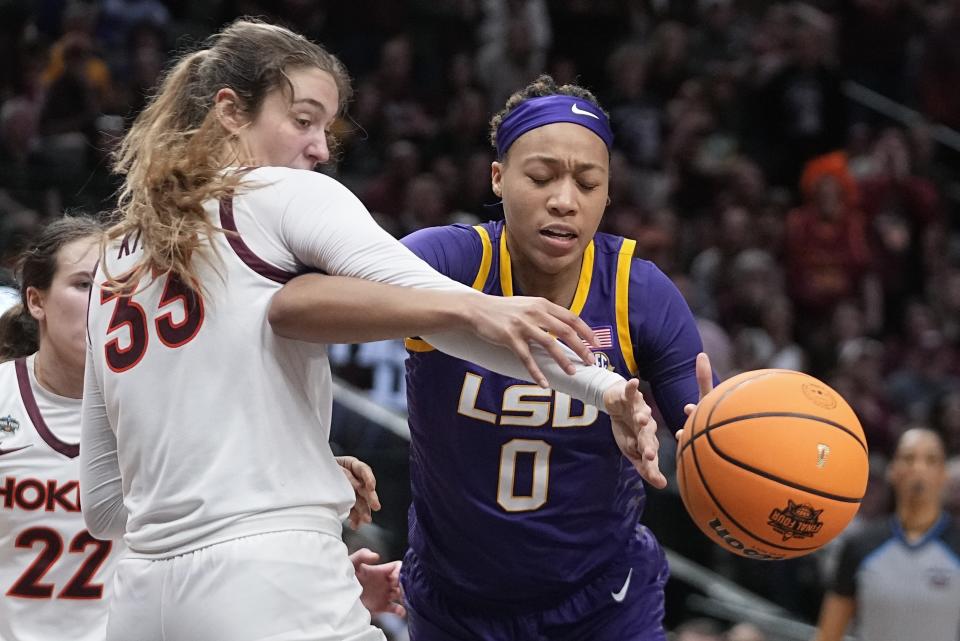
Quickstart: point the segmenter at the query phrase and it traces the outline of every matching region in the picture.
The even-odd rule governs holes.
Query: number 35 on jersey
[[[146,310],[131,296],[122,296],[113,291],[101,290],[100,304],[105,305],[115,301],[115,306],[107,330],[108,336],[114,335],[104,346],[106,361],[112,372],[121,373],[133,368],[143,359],[151,345],[151,333],[165,348],[176,349],[185,345],[195,338],[204,321],[203,298],[173,274],[166,276],[161,297],[155,310]],[[137,291],[137,283],[130,285],[130,291]]]

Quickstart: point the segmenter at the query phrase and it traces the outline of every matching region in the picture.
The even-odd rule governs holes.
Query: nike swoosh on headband
[[[585,115],[593,118],[599,120],[599,116],[589,111],[580,109],[578,108],[576,103],[571,105],[571,110],[574,114],[581,115]]]
[[[622,587],[619,591],[614,593],[612,591],[611,596],[615,602],[620,603],[625,599],[630,583],[632,576],[632,569],[631,567],[625,582]]]

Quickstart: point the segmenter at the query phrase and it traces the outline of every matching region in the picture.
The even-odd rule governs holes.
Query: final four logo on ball
[[[768,524],[783,537],[783,542],[793,538],[809,538],[820,532],[824,524],[818,519],[824,510],[815,510],[811,505],[795,503],[788,499],[788,507],[781,509],[775,509],[770,513]]]

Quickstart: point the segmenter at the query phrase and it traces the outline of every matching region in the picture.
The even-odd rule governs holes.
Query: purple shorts
[[[490,607],[478,608],[476,604],[454,598],[420,566],[418,557],[410,550],[406,554],[401,575],[408,614],[410,641],[579,641],[583,639],[594,641],[666,641],[662,624],[664,613],[664,588],[669,575],[668,565],[662,550],[654,537],[645,527],[639,526],[636,535],[625,551],[622,563],[614,562],[599,576],[550,607],[526,612],[507,611]],[[651,558],[658,560],[651,565]]]

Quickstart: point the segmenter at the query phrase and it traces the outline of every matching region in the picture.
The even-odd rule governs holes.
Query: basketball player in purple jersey
[[[410,546],[401,573],[413,641],[484,640],[497,641],[564,640],[620,641],[665,639],[662,623],[667,562],[654,536],[639,522],[645,497],[641,474],[619,453],[606,416],[566,395],[503,376],[437,351],[421,340],[409,340],[407,365],[413,501],[409,516]],[[504,110],[493,118],[491,137],[499,159],[492,164],[492,189],[503,201],[505,222],[431,228],[414,233],[402,242],[439,272],[491,295],[538,295],[571,309],[590,325],[599,341],[594,353],[597,365],[648,381],[669,428],[676,430],[713,381],[702,345],[692,314],[675,286],[654,264],[635,258],[635,241],[596,232],[607,201],[611,132],[607,116],[589,91],[571,84],[560,87],[547,75],[510,97]],[[660,474],[643,476],[659,489],[666,481]]]

